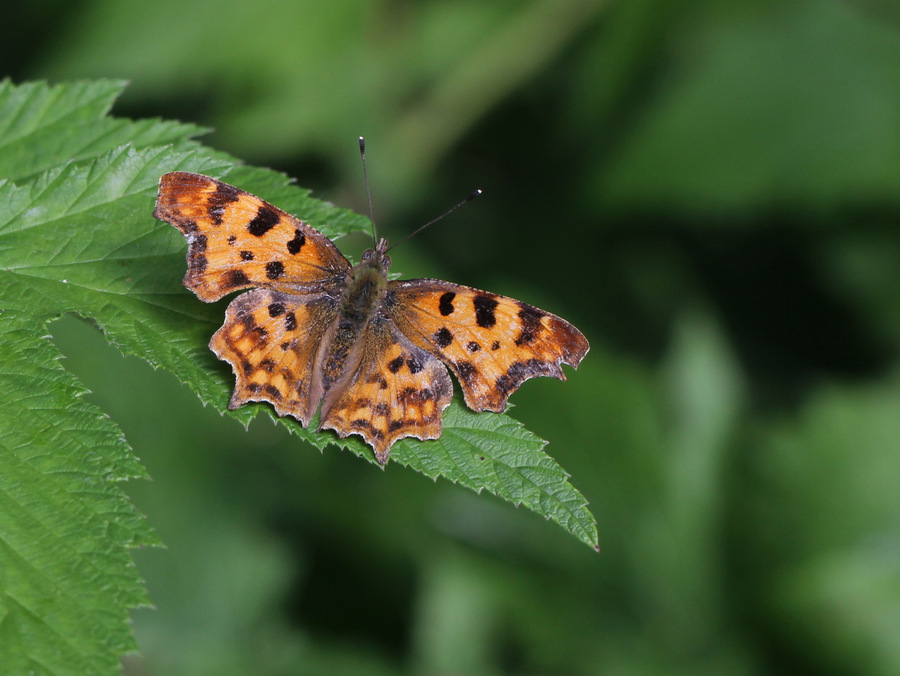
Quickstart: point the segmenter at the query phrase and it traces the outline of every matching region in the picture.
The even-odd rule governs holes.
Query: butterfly
[[[211,337],[210,350],[232,366],[237,382],[228,406],[231,410],[249,401],[268,401],[280,416],[291,415],[306,428],[319,411],[319,429],[332,429],[341,437],[357,434],[372,448],[379,464],[386,465],[392,445],[401,438],[435,439],[441,436],[443,411],[450,403],[454,389],[447,368],[457,377],[467,406],[475,411],[504,412],[508,397],[529,377],[548,376],[566,380],[560,364],[577,367],[590,348],[584,335],[566,320],[517,300],[449,282],[432,279],[388,280],[388,241],[382,238],[353,266],[330,239],[306,223],[247,192],[208,176],[180,171],[163,174],[153,215],[181,230],[188,243],[185,286],[206,302],[213,302],[234,291],[252,289],[236,297],[226,309],[224,325]]]

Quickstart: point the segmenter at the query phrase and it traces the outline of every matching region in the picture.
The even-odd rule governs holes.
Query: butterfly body
[[[323,392],[328,393],[346,372],[354,372],[357,360],[363,356],[353,349],[364,339],[366,332],[381,332],[381,327],[368,327],[371,322],[382,323],[386,320],[379,312],[388,282],[388,271],[391,260],[386,256],[387,240],[382,239],[376,249],[364,252],[361,261],[349,270],[342,284],[333,325],[326,334],[322,342],[323,350],[320,360],[323,364],[322,381]]]
[[[387,240],[382,239],[353,267],[329,239],[307,224],[252,195],[213,178],[181,171],[163,175],[154,215],[177,227],[189,242],[184,284],[209,303],[235,290],[253,289],[236,297],[227,308],[225,323],[211,338],[210,348],[233,368],[237,382],[228,407],[234,408],[250,401],[269,401],[279,415],[292,415],[306,427],[319,410],[320,428],[334,429],[341,437],[357,433],[372,447],[379,462],[386,464],[392,444],[402,438],[436,439],[440,436],[442,412],[453,398],[448,366],[459,380],[467,406],[476,411],[504,411],[508,397],[529,377],[548,376],[565,379],[560,363],[577,366],[590,347],[582,334],[565,320],[514,299],[439,280],[427,279],[388,281]]]

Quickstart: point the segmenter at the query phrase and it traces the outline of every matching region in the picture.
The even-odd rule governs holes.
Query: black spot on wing
[[[260,237],[264,235],[280,221],[278,214],[269,207],[265,206],[260,206],[257,213],[247,226],[248,232],[256,237]]]
[[[287,242],[287,250],[291,255],[295,255],[300,252],[306,241],[306,237],[301,230],[295,228],[295,234],[293,239]]]
[[[239,255],[242,260],[246,261],[250,261],[254,259],[254,255],[252,252],[245,250],[241,250]]]
[[[450,331],[446,327],[442,327],[432,335],[439,348],[445,348],[452,343],[453,337]]]
[[[389,362],[387,366],[388,370],[392,373],[396,374],[400,369],[403,366],[404,360],[402,356],[398,356],[398,357]]]
[[[250,281],[246,274],[242,270],[238,269],[236,270],[231,270],[223,274],[222,279],[222,286],[228,288],[234,288],[248,285]]]
[[[225,210],[228,204],[238,201],[240,197],[240,191],[232,186],[216,181],[216,190],[210,193],[207,198],[207,212],[214,225],[219,226],[223,223],[223,218]]]
[[[466,347],[469,352],[472,353],[479,351],[481,348],[480,344],[474,341],[471,341],[467,343]]]
[[[294,312],[287,312],[285,315],[285,329],[288,331],[293,331],[297,328],[297,324],[296,317]]]
[[[284,275],[284,265],[279,261],[273,261],[266,264],[265,268],[267,277],[272,280],[278,279]]]
[[[452,314],[454,311],[453,301],[456,295],[454,292],[446,292],[439,298],[439,311],[442,316],[446,316]]]
[[[476,316],[476,322],[479,327],[486,328],[492,328],[496,323],[496,317],[494,311],[499,303],[492,297],[481,293],[474,298],[473,303]]]
[[[279,302],[274,302],[268,305],[268,310],[270,317],[277,317],[285,313],[285,307],[283,303]]]
[[[223,205],[218,205],[214,206],[209,206],[207,212],[212,222],[215,226],[219,226],[223,223],[223,219],[225,208]]]

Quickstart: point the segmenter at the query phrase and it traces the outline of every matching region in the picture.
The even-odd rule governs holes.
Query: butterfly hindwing
[[[232,364],[237,383],[228,408],[234,408],[248,401],[269,401],[280,416],[291,415],[306,426],[317,410],[322,394],[318,354],[325,334],[336,316],[337,303],[328,294],[300,295],[282,293],[268,289],[255,289],[237,297],[227,307],[225,324],[212,336],[210,347],[219,358]]]
[[[388,304],[391,316],[398,328],[412,343],[436,355],[453,370],[462,387],[467,406],[476,411],[504,411],[509,396],[527,379],[538,376],[549,376],[566,380],[560,364],[577,367],[589,349],[588,341],[573,325],[554,315],[514,299],[439,280],[419,279],[391,282],[388,286]]]
[[[307,224],[249,193],[207,176],[186,172],[172,172],[162,176],[154,216],[167,221],[179,229],[188,241],[188,269],[183,283],[204,301],[211,302],[235,290],[260,286],[283,290],[290,284],[295,286],[341,275],[350,267],[349,262],[329,239]]]
[[[335,430],[341,437],[359,433],[373,449],[380,464],[386,463],[391,446],[399,439],[412,436],[421,439],[436,439],[442,434],[441,414],[452,399],[452,383],[445,367],[430,353],[414,345],[388,321],[377,319],[369,324],[349,357],[344,377],[333,386],[323,401],[321,427]]]

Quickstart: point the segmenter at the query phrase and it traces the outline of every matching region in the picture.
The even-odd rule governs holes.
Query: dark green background
[[[588,499],[599,522],[600,555],[526,511],[390,465],[385,473],[336,449],[320,455],[261,420],[248,431],[206,408],[169,374],[123,359],[88,326],[68,319],[53,328],[67,361],[118,424],[155,480],[127,487],[169,548],[135,553],[157,608],[133,613],[142,656],[125,660],[128,674],[900,674],[900,231],[900,10],[889,0],[762,1],[573,0],[392,2],[260,0],[254,2],[47,0],[8,4],[0,30],[0,72],[17,80],[116,77],[132,81],[114,115],[176,118],[215,127],[207,142],[252,163],[281,169],[335,204],[366,210],[355,137],[366,134],[376,217],[381,234],[396,240],[480,186],[486,196],[396,250],[394,268],[407,276],[433,276],[512,295],[568,318],[588,335],[593,350],[568,382],[532,381],[513,397],[513,415],[542,437]],[[354,257],[368,244],[362,237],[340,243]]]

